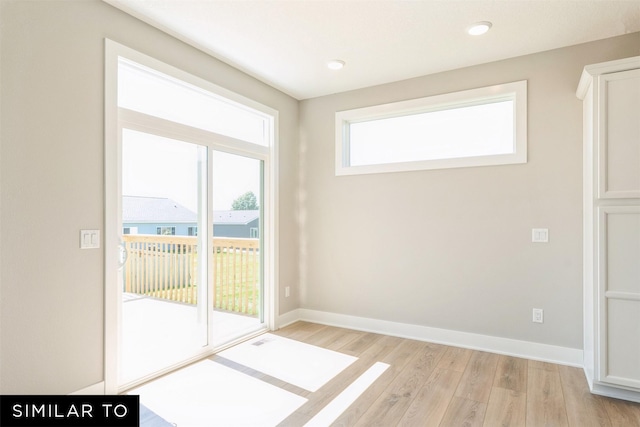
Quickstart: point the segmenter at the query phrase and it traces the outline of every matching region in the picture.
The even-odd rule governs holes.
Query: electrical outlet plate
[[[532,322],[537,323],[543,323],[543,309],[539,309],[535,308],[533,310],[532,318]]]

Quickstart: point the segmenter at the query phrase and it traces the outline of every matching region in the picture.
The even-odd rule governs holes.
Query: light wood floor
[[[301,427],[374,363],[380,361],[391,365],[341,416],[333,425],[340,426],[543,426],[587,426],[640,427],[640,404],[602,397],[590,394],[581,369],[429,343],[302,322],[298,322],[274,333],[282,336],[358,357],[357,361],[316,392],[311,393],[255,372],[251,374],[308,398],[307,402],[280,425]]]

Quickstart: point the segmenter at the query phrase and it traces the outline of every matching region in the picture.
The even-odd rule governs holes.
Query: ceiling
[[[412,0],[103,0],[114,6],[186,42],[298,99],[305,99],[553,49],[629,33],[640,31],[640,0],[615,1],[599,0]],[[483,36],[469,36],[465,29],[476,21],[490,21],[494,26]],[[347,62],[341,71],[328,70],[326,62],[334,58]]]

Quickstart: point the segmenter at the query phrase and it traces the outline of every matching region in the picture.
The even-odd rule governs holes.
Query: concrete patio
[[[198,350],[207,345],[206,318],[199,322],[196,305],[178,303],[124,292],[123,297],[121,331],[121,359],[119,384],[126,384],[179,362],[194,355]],[[213,346],[217,347],[244,335],[257,331],[262,327],[259,318],[214,310],[211,324],[213,329]]]

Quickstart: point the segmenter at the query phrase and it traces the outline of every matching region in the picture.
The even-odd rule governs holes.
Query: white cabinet
[[[625,399],[640,401],[640,56],[585,67],[576,95],[583,100],[584,142],[584,355],[585,372],[592,392]]]

